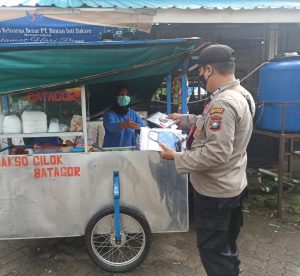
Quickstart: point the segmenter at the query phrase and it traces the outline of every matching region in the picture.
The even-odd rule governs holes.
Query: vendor
[[[138,131],[144,124],[138,113],[133,110],[129,108],[130,100],[131,100],[129,94],[127,86],[120,86],[117,91],[117,95],[114,99],[113,103],[109,110],[104,113],[104,120],[103,120],[105,131],[105,135],[103,144],[102,148],[113,147],[125,147],[136,146],[136,140]]]

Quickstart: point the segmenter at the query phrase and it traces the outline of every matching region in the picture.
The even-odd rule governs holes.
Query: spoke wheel
[[[145,258],[148,252],[150,243],[150,229],[148,223],[142,215],[131,209],[125,207],[120,209],[121,235],[120,240],[116,241],[114,219],[114,209],[112,208],[100,212],[93,217],[87,226],[85,236],[88,253],[94,262],[105,270],[112,272],[125,272],[131,270],[140,264]]]

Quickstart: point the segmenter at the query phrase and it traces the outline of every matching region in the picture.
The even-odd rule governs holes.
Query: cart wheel
[[[100,212],[95,215],[88,224],[86,230],[85,235],[87,250],[89,255],[95,263],[104,269],[111,272],[126,272],[138,266],[145,258],[148,252],[150,244],[150,228],[145,218],[137,212],[129,208],[121,207],[120,210],[121,232],[121,241],[116,241],[115,236],[114,209],[110,208]]]

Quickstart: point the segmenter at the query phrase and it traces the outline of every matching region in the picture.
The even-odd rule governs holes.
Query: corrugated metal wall
[[[269,52],[276,50],[280,53],[294,51],[300,51],[300,24],[161,24],[153,26],[152,31],[153,38],[193,37],[194,36],[203,38],[203,41],[211,41],[226,44],[235,49],[237,54],[237,67],[236,74],[238,78],[242,78],[244,76],[257,66],[268,59],[273,54]],[[256,96],[258,78],[258,74],[256,74],[246,80],[243,85]],[[274,33],[278,39],[278,45],[274,45]]]
[[[300,24],[281,24],[278,26],[279,32],[279,53],[296,51],[300,53]]]

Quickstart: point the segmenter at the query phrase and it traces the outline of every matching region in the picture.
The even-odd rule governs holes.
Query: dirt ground
[[[263,275],[278,276],[293,276],[300,275],[300,228],[295,224],[278,222],[276,219],[267,217],[257,213],[257,211],[245,210],[245,223],[239,239],[243,272],[242,275],[257,276]],[[85,250],[82,238],[65,238],[61,239],[24,240],[6,241],[0,241],[0,276],[20,275],[24,276],[31,275],[58,275],[67,276],[72,275],[76,276],[109,275],[115,275],[105,272],[96,266],[89,258]],[[157,234],[153,235],[149,254],[142,265],[126,275],[138,276],[155,275],[167,276],[180,275],[205,275],[199,259],[195,244],[196,234],[192,224],[190,231],[186,233]]]

